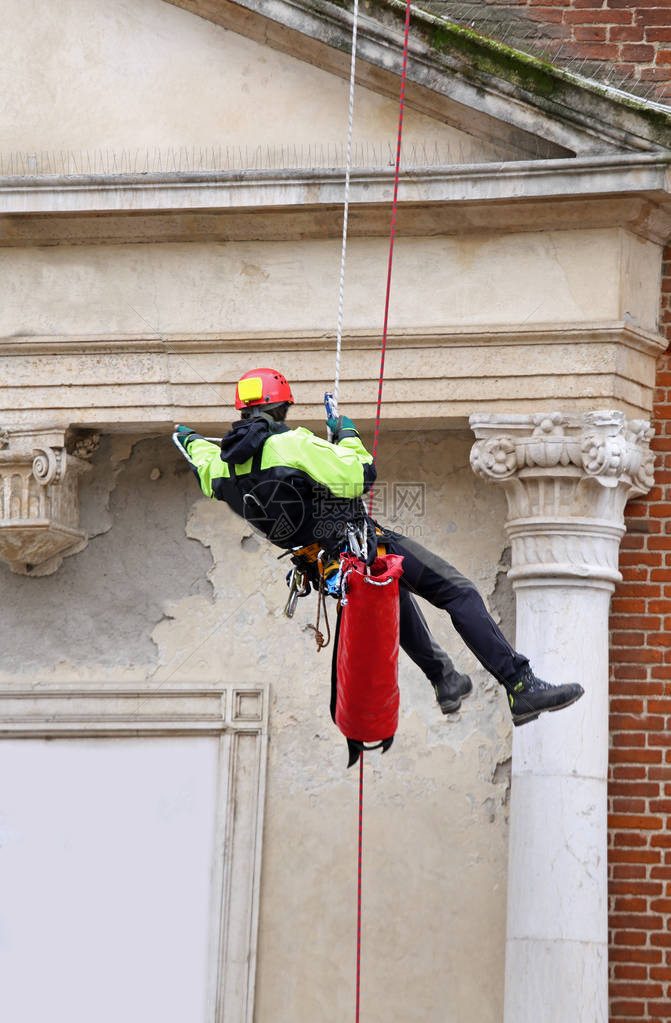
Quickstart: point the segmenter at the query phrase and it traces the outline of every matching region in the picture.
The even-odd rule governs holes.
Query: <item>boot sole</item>
[[[531,722],[537,719],[541,713],[550,712],[550,713],[562,710],[578,701],[584,693],[583,691],[568,701],[558,706],[550,708],[546,708],[523,715],[513,717],[513,724],[517,727]]]
[[[473,690],[473,686],[471,681],[470,688],[457,699],[452,701],[447,701],[439,702],[439,706],[443,714],[453,713],[460,709],[462,701],[472,694]]]

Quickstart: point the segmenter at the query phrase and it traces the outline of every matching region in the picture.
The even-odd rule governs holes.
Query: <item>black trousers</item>
[[[528,662],[528,658],[516,652],[506,639],[490,615],[476,587],[453,566],[443,559],[414,541],[385,530],[382,539],[389,552],[403,556],[403,574],[400,587],[400,646],[421,669],[433,684],[458,674],[450,658],[435,641],[413,595],[419,595],[435,606],[448,612],[455,628],[465,643],[482,665],[500,682],[513,681]]]

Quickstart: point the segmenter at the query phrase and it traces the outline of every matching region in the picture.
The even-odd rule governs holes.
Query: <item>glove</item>
[[[352,420],[345,416],[327,418],[326,424],[331,432],[333,443],[337,443],[344,439],[354,437],[358,437],[358,433]]]
[[[191,428],[181,425],[177,425],[175,429],[175,440],[180,444],[184,451],[188,453],[188,441],[198,436],[198,434]]]

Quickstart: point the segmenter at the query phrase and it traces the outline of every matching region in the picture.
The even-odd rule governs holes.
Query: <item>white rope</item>
[[[345,185],[342,242],[337,321],[336,362],[333,395],[333,401],[335,408],[335,413],[337,417],[343,321],[344,287],[348,221],[350,182],[352,141],[356,54],[358,15],[358,0],[354,0],[350,78],[349,83],[349,98]]]

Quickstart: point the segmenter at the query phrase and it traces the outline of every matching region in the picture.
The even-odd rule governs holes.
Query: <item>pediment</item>
[[[83,7],[74,3],[45,8],[31,23],[20,0],[8,0],[4,21],[13,41],[12,57],[0,72],[6,114],[0,134],[0,174],[169,172],[208,169],[232,170],[336,167],[343,166],[351,34],[350,0],[340,4],[311,0],[151,0],[119,8],[99,0]],[[500,46],[450,22],[413,10],[404,127],[404,165],[434,167],[666,150],[671,144],[671,116]],[[402,5],[393,0],[363,4],[359,20],[353,166],[385,169],[394,158],[402,48]],[[38,56],[40,75],[19,73]],[[66,45],[68,39],[86,39],[86,46]]]
[[[542,159],[624,152],[670,151],[671,147],[671,111],[553,66],[481,36],[467,28],[413,7],[405,107],[484,142],[508,150],[508,159]],[[165,0],[207,20],[342,77],[348,76],[351,39],[351,0],[235,0]],[[357,82],[371,91],[397,99],[401,66],[404,5],[400,0],[363,0],[359,16],[357,55]]]
[[[340,231],[352,19],[348,0],[237,0],[138,0],[132,4],[111,5],[104,0],[41,6],[38,18],[26,19],[23,0],[5,0],[4,20],[13,41],[12,56],[0,69],[6,114],[0,133],[0,242],[6,245],[72,243],[332,237]],[[509,50],[462,27],[412,8],[398,227],[404,234],[482,230],[494,223],[499,230],[614,223],[664,241],[671,229],[671,113]],[[363,1],[358,34],[350,231],[361,236],[386,234],[395,152],[403,37],[403,5],[397,0]],[[20,72],[38,63],[41,74]]]
[[[277,24],[260,5],[256,12],[234,4],[169,3],[153,0],[118,7],[98,0],[84,6],[67,2],[58,10],[47,8],[31,23],[20,0],[8,0],[6,18],[13,41],[12,57],[0,71],[5,110],[0,137],[0,175],[182,172],[206,169],[236,170],[340,167],[344,164],[348,94],[345,69],[349,58],[344,51],[305,34],[306,26],[284,28],[280,45]],[[404,162],[413,166],[446,166],[527,159],[542,155],[569,155],[568,150],[474,110],[463,112],[453,100],[415,87],[407,105],[404,129]],[[386,71],[363,57],[355,101],[353,166],[384,168],[394,161],[398,112],[398,79],[393,68]],[[20,68],[30,65],[35,53],[40,61],[40,74],[21,75]],[[346,37],[350,38],[345,11],[333,7]],[[316,20],[322,34],[330,23],[326,15]],[[86,46],[68,46],[67,39],[87,39]],[[287,4],[280,13],[287,18],[297,9]],[[46,39],[59,60],[43,51]],[[364,31],[362,46],[366,54],[370,46]],[[380,51],[382,65],[390,54]]]

